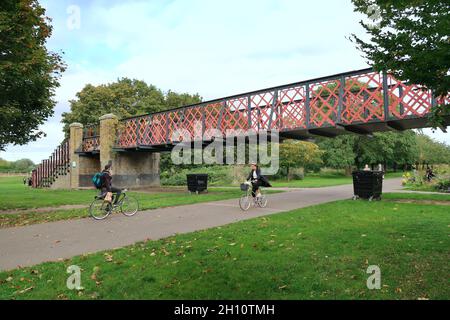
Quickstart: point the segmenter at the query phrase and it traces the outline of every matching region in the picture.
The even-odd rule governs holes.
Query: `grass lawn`
[[[436,193],[432,194],[422,193],[424,194],[418,193],[386,193],[388,194],[383,194],[383,199],[390,200],[388,199],[395,200],[399,199],[410,200],[420,200],[439,201],[450,201],[450,194],[442,194]]]
[[[0,177],[0,210],[17,209],[25,209],[47,207],[53,207],[65,205],[76,205],[89,203],[97,192],[94,190],[74,190],[70,191],[66,190],[36,189],[32,189],[24,185],[22,177]]]
[[[64,190],[32,189],[23,185],[20,177],[0,177],[0,210],[11,209],[21,209],[25,208],[30,209],[44,207],[53,207],[63,205],[73,205],[82,204],[88,206],[92,201],[97,192],[96,190]],[[197,195],[186,192],[177,192],[145,193],[129,192],[138,198],[141,210],[145,210],[159,208],[215,201],[237,198],[242,194],[239,188],[227,189],[229,188],[210,188],[208,193]],[[0,228],[19,226],[62,220],[88,217],[88,209],[71,209],[69,210],[60,210],[49,212],[32,212],[13,214],[0,214]]]
[[[404,194],[388,195],[390,201],[377,202],[357,201],[341,201],[250,220],[204,231],[176,236],[159,241],[149,241],[120,249],[95,254],[76,257],[65,261],[41,264],[37,266],[0,273],[0,299],[265,299],[450,299],[450,289],[448,285],[450,240],[449,236],[450,216],[447,206],[396,203],[391,200],[402,199]],[[66,267],[77,264],[82,270],[82,284],[84,291],[71,291],[66,288]],[[371,264],[381,267],[382,290],[368,290],[366,286],[368,275],[366,271]],[[416,195],[418,201],[425,195]],[[450,195],[443,200],[450,201]]]
[[[276,180],[270,183],[275,187],[301,188],[316,188],[334,186],[349,184],[353,184],[353,179],[354,178],[338,174],[308,174],[304,180],[294,180],[290,181],[280,180]],[[396,173],[387,173],[385,177],[388,179],[393,178],[398,178],[402,177],[403,173],[401,171]]]
[[[431,192],[437,192],[437,191],[434,184],[430,184],[426,183],[422,185],[407,184],[405,187],[406,190],[414,191]]]

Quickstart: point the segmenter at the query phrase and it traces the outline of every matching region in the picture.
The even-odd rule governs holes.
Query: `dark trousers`
[[[256,197],[256,193],[258,189],[259,189],[261,185],[261,181],[259,180],[255,180],[253,181],[252,182],[252,196],[255,197]]]
[[[111,187],[111,192],[113,193],[114,197],[114,203],[115,205],[118,201],[121,195],[122,191],[121,189],[115,187]],[[102,190],[102,194],[104,195],[108,192],[106,188],[103,188]]]

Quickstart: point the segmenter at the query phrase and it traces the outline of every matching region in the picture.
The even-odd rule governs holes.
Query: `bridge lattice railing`
[[[97,124],[91,124],[93,125],[88,125],[83,128],[83,135],[81,151],[84,152],[95,152],[100,150],[100,138],[99,125]]]
[[[154,146],[172,144],[174,131],[182,129],[189,133],[191,140],[209,140],[208,129],[217,129],[223,134],[228,130],[276,130],[283,131],[334,127],[339,124],[350,125],[425,117],[438,102],[433,96],[432,92],[419,86],[407,84],[384,72],[375,72],[371,68],[292,84],[243,94],[171,110],[121,120],[121,128],[118,133],[117,148],[132,148],[140,146]],[[448,96],[445,102],[449,103]]]
[[[70,165],[69,142],[65,141],[59,146],[56,149],[48,159],[42,161],[32,172],[31,180],[33,188],[44,187],[50,187],[56,179],[60,176],[69,174],[70,169]]]

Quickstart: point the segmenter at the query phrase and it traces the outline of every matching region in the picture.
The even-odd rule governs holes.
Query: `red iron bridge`
[[[376,72],[372,69],[364,69],[246,93],[156,113],[122,119],[120,123],[115,150],[120,152],[141,150],[158,152],[168,150],[181,141],[175,141],[174,133],[181,130],[189,133],[191,142],[201,140],[206,143],[214,138],[207,133],[213,129],[225,135],[228,130],[241,130],[245,132],[278,131],[281,139],[309,139],[315,135],[332,137],[349,132],[360,134],[370,134],[374,132],[392,130],[401,130],[429,127],[429,115],[432,107],[438,104],[449,105],[450,95],[443,99],[437,99],[432,92],[418,85],[405,83],[384,72]],[[83,139],[83,152],[95,152],[98,136],[91,136],[87,133]],[[450,119],[446,119],[446,125],[450,124]]]

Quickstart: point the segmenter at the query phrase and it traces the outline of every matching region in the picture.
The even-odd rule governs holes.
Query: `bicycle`
[[[252,196],[252,192],[251,185],[247,183],[243,183],[245,184],[241,184],[241,191],[245,192],[241,197],[239,200],[239,203],[241,210],[246,211],[250,210],[252,203],[254,207],[258,207],[263,208],[267,207],[268,201],[268,200],[261,187],[259,188],[260,192],[260,196],[258,197],[254,197]]]
[[[115,211],[120,209],[120,212],[126,216],[130,217],[135,215],[139,210],[139,204],[138,200],[134,197],[127,194],[127,190],[126,189],[122,191],[121,198],[114,204],[116,195],[114,193],[112,203],[104,200],[106,194],[100,194],[96,196],[94,200],[91,204],[89,210],[90,216],[96,220],[102,220],[106,219],[109,215]]]

